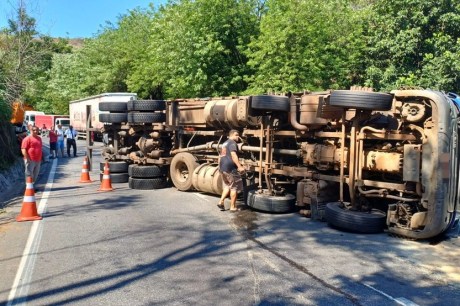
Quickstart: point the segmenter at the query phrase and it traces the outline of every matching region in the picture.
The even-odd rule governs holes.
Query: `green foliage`
[[[84,81],[85,75],[84,67],[89,68],[87,63],[83,61],[79,52],[74,53],[64,54],[55,54],[53,57],[53,65],[51,69],[48,73],[49,81],[48,79],[45,95],[48,101],[52,101],[52,113],[61,114],[68,114],[68,105],[69,101],[80,97],[86,94],[84,91],[85,83]]]
[[[49,78],[49,72],[52,66],[53,60],[53,56],[56,54],[64,54],[69,53],[72,51],[67,39],[54,39],[48,36],[40,37],[39,45],[40,58],[32,74],[28,79],[24,93],[24,99],[28,104],[33,105],[38,109],[48,114],[57,114],[52,100],[50,100],[46,93],[50,79]]]
[[[3,99],[10,104],[15,100],[21,98],[24,92],[27,80],[34,72],[34,66],[36,63],[36,54],[38,46],[36,41],[34,41],[34,37],[37,33],[35,29],[35,19],[27,15],[24,7],[19,7],[16,13],[16,19],[12,19],[8,20],[9,27],[1,30],[0,70],[3,74],[1,87],[3,88]]]
[[[142,62],[138,62],[136,68],[140,68],[141,73],[134,74],[128,83],[134,90],[151,86],[155,89],[161,89],[166,97],[187,97],[217,95],[227,95],[240,92],[248,86],[242,77],[250,71],[246,64],[247,60],[243,50],[249,42],[251,37],[257,33],[257,17],[254,13],[253,1],[238,0],[199,0],[193,1],[185,0],[172,3],[157,12],[151,24],[152,29],[148,51],[144,56]]]
[[[255,74],[249,77],[251,84],[250,92],[283,91],[297,91],[305,89],[320,89],[345,87],[356,82],[359,66],[360,57],[363,50],[363,43],[361,39],[362,27],[360,20],[361,10],[353,7],[349,1],[333,0],[322,1],[312,0],[268,0],[268,12],[262,19],[260,27],[261,34],[253,40],[247,52],[250,59],[249,65],[255,69]]]
[[[11,118],[12,112],[12,110],[11,105],[4,100],[0,94],[0,122],[9,122]]]
[[[99,33],[97,37],[85,40],[83,48],[77,50],[71,54],[58,54],[54,56],[52,68],[48,72],[49,79],[46,91],[46,95],[52,103],[54,112],[67,113],[69,101],[87,96],[99,94],[103,92],[124,92],[128,90],[127,83],[130,74],[136,71],[133,65],[146,48],[148,42],[146,33],[150,18],[150,11],[132,10],[128,15],[119,17],[118,28],[110,23]]]
[[[159,8],[135,9],[119,17],[116,24],[107,23],[95,37],[85,40],[81,48],[70,48],[68,40],[40,36],[35,29],[35,20],[27,15],[24,7],[18,8],[16,20],[10,20],[8,28],[0,30],[0,94],[8,104],[18,98],[48,113],[68,114],[68,101],[105,92],[129,91],[137,93],[140,98],[154,98],[197,97],[281,91],[321,90],[331,88],[346,88],[352,85],[368,85],[380,90],[387,90],[402,86],[421,86],[450,91],[460,91],[460,3],[447,0],[382,0],[378,1],[346,0],[174,0]]]
[[[460,5],[459,1],[443,0],[439,1],[429,0],[383,0],[375,2],[372,12],[369,16],[367,31],[367,55],[366,84],[382,90],[389,90],[399,86],[408,85],[427,87],[435,89],[459,91],[460,87],[460,67],[459,63],[460,51]]]

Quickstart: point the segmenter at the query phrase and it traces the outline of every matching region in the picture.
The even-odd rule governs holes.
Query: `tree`
[[[3,73],[3,82],[2,86],[4,89],[4,100],[10,103],[17,99],[22,98],[25,88],[28,76],[33,73],[35,65],[40,57],[37,44],[34,39],[37,34],[35,27],[35,19],[27,15],[26,9],[21,1],[21,6],[17,10],[16,20],[9,19],[8,22],[9,27],[1,31],[0,60],[0,69]]]
[[[49,80],[46,91],[48,99],[52,101],[54,109],[68,112],[68,101],[105,92],[116,92],[129,91],[127,81],[130,74],[134,72],[133,66],[140,56],[146,49],[148,42],[146,34],[146,30],[149,24],[150,12],[136,9],[119,17],[117,24],[108,23],[101,30],[96,37],[84,40],[82,48],[76,50],[71,54],[54,54],[52,68],[49,72]]]
[[[460,90],[460,5],[459,1],[443,0],[438,1],[430,0],[381,0],[374,3],[368,22],[369,26],[366,34],[368,43],[366,56],[367,60],[366,83],[378,89],[387,90],[402,86],[419,86],[445,90]]]
[[[17,145],[15,136],[9,121],[13,102],[18,101],[23,101],[27,95],[28,83],[39,74],[46,60],[46,40],[40,38],[35,29],[35,19],[29,16],[26,11],[24,3],[20,1],[16,13],[16,19],[9,19],[7,28],[0,30],[0,135],[0,146],[3,148],[0,151],[0,168],[4,168],[14,162]]]
[[[161,90],[166,97],[188,97],[216,95],[229,95],[243,91],[247,85],[244,79],[244,75],[248,74],[247,57],[243,51],[252,36],[257,33],[257,15],[255,14],[254,1],[238,0],[184,0],[170,3],[156,12],[151,25],[150,45],[141,62],[137,62],[136,66],[141,72],[133,75],[128,82],[129,86],[134,90],[151,87]]]
[[[362,11],[352,1],[329,0],[325,1],[309,0],[267,0],[268,11],[261,19],[260,34],[251,43],[246,55],[250,58],[249,65],[256,70],[254,75],[249,77],[250,85],[250,92],[285,91],[300,91],[306,89],[314,90],[332,88],[346,87],[358,81],[361,67],[360,61],[364,45],[361,37],[362,29],[361,15]]]

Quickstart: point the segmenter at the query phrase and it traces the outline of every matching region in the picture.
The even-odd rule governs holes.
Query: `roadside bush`
[[[9,168],[14,162],[17,158],[19,149],[15,133],[14,128],[9,121],[11,116],[11,108],[9,104],[2,100],[0,100],[0,171]]]

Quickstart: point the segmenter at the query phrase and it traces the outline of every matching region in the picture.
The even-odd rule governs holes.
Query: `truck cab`
[[[35,116],[38,115],[45,115],[45,113],[40,111],[26,111],[24,116],[24,120],[27,125],[31,125],[35,126],[35,121],[36,123]]]
[[[70,119],[68,118],[63,118],[59,117],[55,119],[55,126],[60,125],[62,126],[62,130],[65,132],[68,128],[69,130],[70,123]]]

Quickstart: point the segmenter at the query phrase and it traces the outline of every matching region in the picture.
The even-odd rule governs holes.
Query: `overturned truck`
[[[361,88],[357,90],[345,90],[201,99],[151,100],[131,100],[127,102],[103,102],[99,104],[100,111],[109,111],[102,119],[109,144],[103,151],[104,157],[114,165],[127,164],[130,187],[136,189],[152,189],[166,187],[170,182],[180,191],[196,190],[209,193],[220,194],[222,190],[220,174],[217,165],[220,148],[230,128],[239,130],[243,141],[239,145],[239,158],[246,169],[244,202],[258,211],[287,212],[300,207],[310,210],[313,218],[326,221],[334,227],[365,233],[379,232],[386,228],[390,233],[416,239],[433,237],[447,230],[454,222],[458,205],[458,123],[459,109],[452,96],[432,90],[396,90],[389,93],[374,92]]]

